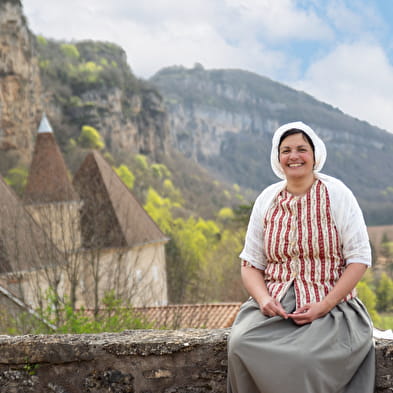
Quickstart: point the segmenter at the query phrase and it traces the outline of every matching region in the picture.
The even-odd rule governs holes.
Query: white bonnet
[[[287,131],[292,129],[296,129],[300,130],[304,132],[309,136],[313,143],[315,148],[314,153],[315,159],[314,172],[319,172],[322,168],[325,162],[327,154],[325,145],[323,141],[318,137],[312,128],[302,122],[293,122],[285,124],[278,128],[273,135],[271,155],[271,165],[274,172],[280,179],[285,179],[285,175],[283,170],[278,159],[278,147],[280,140],[281,136]]]

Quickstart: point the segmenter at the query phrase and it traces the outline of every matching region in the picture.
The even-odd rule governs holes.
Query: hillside
[[[104,153],[114,166],[124,165],[133,166],[137,155],[144,155],[150,164],[163,163],[171,169],[173,185],[182,191],[186,211],[197,216],[213,217],[222,206],[232,206],[240,201],[237,196],[220,183],[198,164],[187,159],[171,147],[168,117],[161,94],[147,81],[139,79],[134,75],[127,62],[126,54],[122,48],[112,43],[91,41],[68,42],[58,41],[35,35],[30,31],[19,0],[1,0],[0,5],[0,50],[2,54],[0,58],[0,104],[2,111],[0,121],[0,174],[6,177],[11,171],[19,184],[16,188],[20,193],[23,188],[23,177],[27,174],[39,122],[44,110],[51,123],[57,140],[65,157],[71,175],[77,170],[87,152],[75,147],[83,126],[93,127],[103,139]],[[153,177],[146,179],[139,175],[134,191],[143,204],[149,186],[158,187],[160,183]]]
[[[365,212],[366,219],[369,225],[393,223],[393,185],[392,181],[393,163],[391,159],[393,152],[393,135],[369,124],[346,115],[336,108],[321,102],[303,92],[298,91],[261,76],[241,70],[206,70],[198,63],[193,69],[176,66],[161,70],[150,80],[159,90],[165,99],[165,105],[169,112],[171,139],[172,145],[222,179],[258,191],[276,179],[270,168],[270,149],[272,132],[280,125],[290,121],[302,120],[314,128],[326,142],[328,153],[328,159],[323,172],[342,179],[356,194]]]
[[[302,120],[314,127],[327,143],[328,159],[324,172],[342,179],[354,190],[363,208],[369,225],[393,224],[393,187],[391,174],[393,170],[393,135],[344,114],[337,109],[316,100],[308,95],[253,73],[239,70],[206,70],[198,63],[194,68],[174,67],[163,69],[148,81],[138,79],[129,67],[124,50],[113,43],[88,41],[76,42],[61,42],[35,36],[30,32],[19,0],[0,1],[1,48],[0,75],[2,114],[0,128],[0,173],[5,176],[11,168],[19,167],[26,168],[29,164],[36,130],[43,110],[47,113],[71,172],[78,168],[82,155],[70,154],[70,147],[77,139],[83,126],[87,125],[95,128],[104,139],[106,153],[111,155],[114,165],[130,162],[133,155],[144,154],[152,162],[164,163],[172,169],[174,185],[183,192],[187,210],[211,218],[221,207],[252,200],[261,189],[275,180],[269,162],[271,135],[277,126],[288,121]],[[233,184],[242,186],[234,191]],[[141,189],[146,190],[147,184],[143,184]],[[239,198],[247,194],[246,200]]]

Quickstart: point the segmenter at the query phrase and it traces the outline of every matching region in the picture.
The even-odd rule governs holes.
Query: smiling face
[[[313,177],[314,157],[314,153],[312,147],[305,137],[301,133],[297,133],[288,136],[284,139],[282,141],[279,147],[279,161],[287,179],[287,180]]]

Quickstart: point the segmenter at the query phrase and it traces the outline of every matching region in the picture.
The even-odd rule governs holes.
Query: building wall
[[[96,279],[94,277],[93,271],[97,272],[96,277],[99,277],[99,298],[101,298],[109,291],[113,291],[118,296],[128,301],[135,307],[161,305],[166,305],[168,301],[167,294],[167,283],[165,257],[165,245],[161,242],[140,247],[136,247],[131,249],[117,249],[95,250],[83,253],[83,259],[84,273],[81,279],[80,288],[81,292],[79,297],[84,306],[88,308],[94,308],[94,288]]]
[[[28,211],[44,230],[51,241],[61,251],[70,253],[71,252],[76,252],[81,246],[80,212],[81,202],[77,201],[71,201],[69,202],[63,202],[44,204],[37,204],[25,205],[25,207]]]
[[[0,276],[0,283],[16,296],[21,298],[24,302],[35,310],[41,302],[47,303],[49,287],[56,287],[61,299],[66,296],[69,300],[71,296],[71,283],[70,276],[75,281],[76,291],[76,308],[82,307],[89,309],[94,309],[96,305],[95,300],[98,294],[99,307],[102,307],[101,301],[107,292],[113,291],[116,296],[136,307],[166,305],[168,301],[167,294],[167,284],[165,258],[165,246],[162,242],[134,248],[96,250],[71,253],[66,257],[67,264],[56,261],[49,263],[47,268],[33,271],[4,275]]]

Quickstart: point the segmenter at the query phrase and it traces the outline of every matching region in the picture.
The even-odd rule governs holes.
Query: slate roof
[[[169,240],[162,232],[125,185],[99,152],[93,151],[87,155],[84,161],[74,177],[73,184],[83,202],[81,214],[81,221],[83,245],[87,247],[105,248],[112,247],[131,247],[158,242],[165,242]]]
[[[26,203],[46,203],[55,202],[74,201],[79,199],[77,194],[74,189],[69,178],[67,169],[62,154],[56,141],[50,125],[45,115],[44,115],[41,121],[38,131],[31,165],[24,194],[24,199]]]
[[[211,329],[231,327],[240,308],[241,303],[213,303],[211,304],[185,304],[162,306],[153,307],[135,308],[133,310],[153,325],[152,328],[166,328],[170,329],[193,328],[206,328]]]
[[[0,176],[0,273],[17,272],[36,269],[52,263],[60,263],[64,262],[63,256],[48,238],[43,230],[34,220],[24,207],[22,203],[11,188],[10,188]]]

